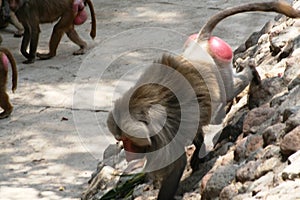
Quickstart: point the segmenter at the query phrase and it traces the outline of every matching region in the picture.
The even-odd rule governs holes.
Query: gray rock
[[[299,106],[300,106],[300,100],[299,102],[300,96],[300,86],[296,86],[296,87],[289,91],[284,98],[284,101],[280,104],[279,108],[278,106],[276,106],[280,112],[281,113],[285,112],[283,111],[290,108],[292,107]]]
[[[286,122],[289,118],[291,116],[297,114],[300,110],[300,106],[292,106],[294,107],[290,107],[284,110],[283,115],[283,122]]]
[[[277,124],[276,124],[272,126],[271,126],[264,130],[263,135],[262,133],[264,143],[263,146],[265,147],[271,144],[273,144],[277,142],[279,137],[285,133],[284,128],[285,130],[285,124],[281,123]]]
[[[247,181],[251,181],[255,180],[256,175],[256,171],[257,167],[261,164],[261,160],[257,160],[259,161],[250,161],[243,166],[237,170],[236,175],[236,180],[242,183],[246,182]]]
[[[298,110],[297,113],[294,114],[289,117],[286,121],[286,125],[285,132],[287,133],[292,130],[296,127],[300,125],[300,110]]]
[[[243,128],[243,132],[246,136],[247,135],[251,133],[256,133],[258,129],[260,129],[262,124],[273,117],[275,114],[275,109],[273,108],[271,108],[267,105],[265,105],[258,108],[256,108],[250,111],[246,116],[244,122]],[[268,127],[268,123],[264,126]]]
[[[262,80],[260,85],[256,86],[252,86],[251,89],[250,93],[251,99],[251,104],[255,104],[256,106],[260,106],[268,103],[273,99],[275,95],[276,95],[288,90],[287,89],[286,85],[281,77],[273,77],[272,78],[264,79]]]
[[[263,147],[263,139],[261,135],[250,135],[245,138],[244,138],[239,142],[237,143],[236,148],[234,152],[234,160],[236,161],[240,161],[244,159],[246,159],[253,153],[254,153]]]
[[[216,169],[209,180],[207,182],[206,186],[203,191],[201,195],[203,200],[209,199],[213,199],[219,197],[219,195],[223,189],[225,187],[231,183],[234,179],[236,174],[237,166],[235,165],[229,165],[225,166],[222,166]]]

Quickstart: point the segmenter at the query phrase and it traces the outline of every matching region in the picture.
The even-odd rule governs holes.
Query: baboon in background
[[[92,26],[90,35],[93,39],[96,35],[96,21],[94,9],[91,0],[8,0],[10,9],[16,13],[16,15],[24,27],[24,34],[21,46],[21,53],[28,59],[24,62],[25,64],[34,63],[36,55],[41,59],[49,59],[55,56],[58,45],[65,32],[71,41],[78,45],[81,48],[72,54],[77,55],[84,54],[87,47],[87,43],[81,39],[74,28],[74,25],[81,24],[87,19],[86,11],[84,10],[85,4],[88,4],[90,10],[92,21]],[[53,29],[49,44],[49,53],[44,54],[40,53],[37,53],[37,48],[40,30],[39,24],[44,23],[51,23],[56,21],[58,20]],[[27,48],[29,45],[29,52],[27,52]]]
[[[22,37],[23,33],[24,33],[24,29],[22,24],[20,23],[15,14],[9,7],[8,0],[0,0],[0,9],[1,7],[0,16],[0,28],[5,28],[7,27],[9,23],[16,27],[17,29],[18,30],[14,33],[14,37]]]
[[[18,76],[16,64],[14,57],[12,55],[9,50],[3,47],[0,47],[0,106],[4,111],[0,113],[0,119],[2,119],[8,117],[11,113],[13,109],[13,107],[9,101],[9,97],[6,91],[6,87],[8,72],[8,66],[10,63],[12,70],[12,89],[13,93],[16,90],[17,86],[17,76]]]
[[[196,148],[190,163],[194,171],[199,167],[199,154],[203,139],[202,127],[210,123],[212,116],[215,120],[222,117],[219,115],[227,102],[241,92],[257,74],[254,66],[247,66],[242,72],[235,74],[232,69],[232,60],[233,54],[230,46],[219,38],[211,36],[212,30],[223,19],[234,14],[250,11],[271,11],[281,13],[293,18],[300,17],[300,11],[294,9],[287,3],[283,1],[245,4],[224,10],[211,17],[201,30],[195,42],[188,44],[182,56],[163,55],[161,59],[150,66],[139,79],[136,85],[127,91],[120,99],[116,100],[114,108],[109,114],[107,121],[108,128],[117,140],[122,141],[128,161],[146,156],[147,160],[145,170],[153,177],[158,179],[161,183],[158,199],[163,200],[173,199],[186,164],[185,145],[193,140]]]

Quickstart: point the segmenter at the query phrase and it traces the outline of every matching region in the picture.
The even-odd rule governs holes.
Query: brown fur
[[[9,0],[10,7],[16,14],[25,29],[21,47],[21,53],[28,59],[23,63],[33,63],[35,59],[37,49],[38,41],[40,30],[39,24],[44,23],[51,23],[59,20],[54,27],[49,44],[49,53],[43,54],[38,53],[37,56],[41,59],[48,59],[55,56],[58,45],[64,33],[66,33],[69,38],[81,48],[73,53],[75,55],[83,54],[85,52],[87,45],[79,36],[74,28],[74,18],[76,17],[76,13],[74,13],[72,5],[74,0]],[[94,10],[92,2],[90,0],[86,0],[91,12],[92,22],[92,28],[90,34],[93,39],[96,34],[96,22]],[[27,51],[27,46],[30,46],[29,53]]]
[[[1,114],[0,112],[0,119],[2,119],[8,117],[11,113],[13,109],[13,107],[10,102],[9,99],[9,97],[6,91],[6,87],[8,72],[8,66],[4,66],[4,64],[1,60],[0,63],[0,107],[4,110]],[[14,58],[8,49],[4,48],[5,47],[0,47],[0,57],[1,59],[3,54],[5,54],[7,57],[9,59],[12,70],[12,89],[13,93],[16,89],[17,87],[17,72],[16,63]]]
[[[116,138],[127,137],[137,145],[145,143],[142,139],[133,137],[132,134],[142,134],[144,128],[136,128],[144,125],[149,131],[149,135],[151,142],[150,146],[139,147],[145,148],[145,152],[153,152],[169,144],[178,132],[183,109],[193,109],[193,101],[196,100],[198,103],[200,111],[200,116],[196,117],[192,115],[193,110],[190,110],[191,114],[188,119],[185,119],[186,123],[176,144],[176,150],[171,146],[168,151],[172,152],[179,151],[177,164],[171,164],[166,166],[162,169],[158,169],[151,173],[155,177],[165,181],[172,180],[178,183],[185,165],[186,161],[184,150],[186,144],[186,140],[190,139],[189,143],[194,138],[200,146],[203,140],[202,131],[202,126],[206,125],[210,122],[211,114],[211,100],[209,91],[204,79],[199,72],[200,69],[190,63],[182,57],[175,57],[168,55],[164,55],[160,61],[153,64],[143,75],[139,80],[136,86],[132,88],[120,99],[116,101],[114,110],[109,114],[108,123],[109,130],[113,133]],[[161,111],[159,107],[153,107],[157,110],[150,109],[154,105],[160,105],[166,110],[167,118],[160,131],[157,133],[150,132],[156,128],[151,127],[151,119],[156,118],[160,118]],[[180,75],[191,84],[191,88],[186,88],[184,84],[180,82]],[[167,160],[172,157],[162,155],[155,155],[160,158],[160,162],[172,162]],[[186,95],[184,101],[179,102],[178,98],[175,95],[182,92],[184,91],[183,95]],[[147,158],[148,162],[148,169],[153,168],[153,155]],[[161,70],[161,66],[166,66],[170,68],[171,72]],[[125,116],[127,106],[129,101],[129,108],[130,116]],[[167,193],[171,195],[178,188],[176,183],[175,188]],[[160,198],[165,199],[164,194],[167,192],[162,192]],[[192,124],[199,119],[198,125]],[[196,99],[193,99],[193,91],[196,95]],[[168,85],[173,91],[163,86]],[[130,132],[128,133],[121,131],[126,129]],[[142,83],[157,83],[155,84],[144,84]],[[180,165],[182,170],[177,170]],[[178,177],[173,175],[179,173]]]

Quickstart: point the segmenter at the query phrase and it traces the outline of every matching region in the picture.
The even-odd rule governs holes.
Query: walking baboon
[[[211,36],[212,30],[224,18],[238,13],[250,11],[271,11],[281,13],[293,18],[300,17],[300,11],[294,9],[287,3],[283,1],[262,3],[249,3],[224,10],[211,17],[198,34],[195,42],[190,41],[182,56],[163,55],[161,59],[153,63],[138,80],[136,85],[131,88],[119,99],[115,103],[114,108],[110,113],[107,120],[108,128],[117,140],[122,141],[128,161],[145,156],[147,160],[144,170],[161,182],[158,200],[166,200],[173,199],[186,164],[185,145],[192,142],[196,145],[196,149],[190,162],[194,171],[199,167],[199,154],[204,137],[202,127],[210,123],[212,116],[216,120],[222,120],[221,114],[226,103],[242,91],[257,74],[256,69],[252,65],[247,67],[240,73],[234,74],[232,68],[232,60],[233,54],[229,45],[219,38]]]
[[[93,39],[96,35],[96,22],[94,10],[91,0],[17,0],[9,0],[10,9],[16,13],[16,15],[25,28],[21,46],[21,52],[27,59],[24,63],[26,64],[34,62],[36,55],[41,59],[48,59],[55,56],[58,45],[65,32],[71,41],[78,45],[81,48],[72,54],[77,55],[84,54],[87,47],[86,42],[81,39],[74,28],[74,25],[83,23],[87,19],[83,4],[88,4],[91,13],[92,25],[90,35]],[[40,53],[36,53],[40,30],[39,24],[44,23],[52,23],[58,20],[53,29],[49,44],[49,53],[44,54]],[[29,52],[27,52],[27,48],[29,45]]]
[[[0,106],[4,111],[0,113],[0,119],[2,119],[8,117],[11,113],[13,109],[13,107],[9,101],[9,97],[6,91],[6,87],[8,72],[8,66],[10,63],[12,70],[12,89],[13,93],[16,90],[17,86],[17,76],[18,76],[17,72],[16,63],[14,58],[8,49],[4,48],[5,47],[0,47]]]

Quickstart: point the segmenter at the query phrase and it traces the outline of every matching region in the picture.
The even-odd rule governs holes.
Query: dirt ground
[[[15,108],[10,118],[0,120],[0,199],[6,200],[29,199],[78,199],[83,191],[91,174],[96,168],[98,161],[102,159],[103,150],[115,140],[109,135],[105,124],[107,113],[111,108],[112,101],[120,95],[133,84],[143,69],[156,58],[164,52],[180,53],[183,44],[188,35],[198,32],[200,28],[210,15],[221,9],[247,1],[243,0],[222,1],[212,0],[200,1],[184,0],[162,1],[158,0],[126,1],[117,1],[93,0],[97,16],[97,36],[94,41],[89,37],[90,23],[88,22],[76,28],[81,36],[88,42],[89,50],[84,56],[73,56],[72,52],[79,48],[66,37],[62,39],[58,49],[57,56],[50,60],[42,61],[38,60],[33,64],[25,65],[21,62],[25,60],[19,51],[21,39],[13,37],[14,26],[10,26],[0,32],[3,38],[2,46],[8,47],[14,54],[18,64],[19,76],[19,85],[15,94],[10,93],[11,100]],[[235,48],[247,38],[252,32],[259,29],[276,14],[255,13],[257,14],[241,14],[223,21],[215,31],[215,35],[221,37]],[[47,51],[49,38],[54,24],[46,24],[41,26],[41,30],[38,51]]]

